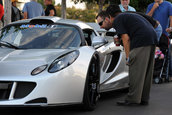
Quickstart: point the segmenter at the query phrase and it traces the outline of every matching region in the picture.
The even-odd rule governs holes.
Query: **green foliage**
[[[45,9],[44,0],[37,0],[38,4],[39,2]]]
[[[41,4],[45,10],[46,6],[44,4],[44,0],[37,0],[37,2]],[[52,4],[54,5],[55,4],[55,0],[52,0]]]
[[[141,12],[145,12],[147,8],[147,6],[151,3],[155,1],[153,0],[131,0],[130,3],[130,5],[136,9],[136,11]]]
[[[67,14],[66,13],[67,19],[73,19],[82,21],[87,22],[95,22],[96,12],[96,10],[94,9],[87,10],[77,9],[74,7],[70,8],[67,8],[66,12]],[[61,9],[60,11],[61,7],[60,6],[56,6],[57,16],[60,17],[61,17]]]
[[[147,8],[147,6],[151,3],[155,1],[153,0],[130,0],[130,5],[136,9],[136,11],[141,12],[145,12]],[[71,0],[74,1],[76,3],[85,2],[86,4],[90,4],[90,3],[94,4],[98,4],[99,0]],[[120,0],[105,0],[105,4],[103,5],[108,4],[120,4]],[[168,1],[172,2],[172,0],[165,0]]]
[[[80,3],[85,2],[86,4],[89,3],[87,4],[94,3],[98,4],[99,0],[71,0],[75,3]],[[106,5],[108,3],[110,2],[108,1],[116,1],[114,0],[105,0]]]
[[[76,7],[68,8],[66,9],[66,13],[67,19],[71,19],[80,20],[86,22],[95,22],[95,18],[98,12],[98,3],[97,5],[98,0],[72,0],[76,2],[76,3],[81,2],[86,2],[86,6],[87,8],[86,10],[78,9],[74,8]],[[130,0],[130,5],[134,7],[137,11],[145,13],[146,10],[148,5],[153,2],[155,1],[153,0]],[[104,9],[110,4],[120,4],[120,0],[106,0],[105,5],[104,3],[103,9]],[[58,18],[59,17],[61,17],[61,5],[58,4],[55,8],[56,8]],[[172,0],[166,0],[171,2],[172,2]],[[37,0],[40,1],[44,1],[42,0]]]
[[[97,2],[99,0],[71,0],[75,3],[83,3],[81,2],[92,3]]]

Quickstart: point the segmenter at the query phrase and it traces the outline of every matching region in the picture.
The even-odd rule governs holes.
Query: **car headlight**
[[[76,60],[79,55],[79,51],[75,51],[71,52],[56,59],[50,66],[48,70],[48,72],[53,73],[63,69],[71,64]]]
[[[40,66],[34,69],[31,73],[31,75],[36,75],[40,73],[46,69],[47,67],[47,65],[44,65]]]

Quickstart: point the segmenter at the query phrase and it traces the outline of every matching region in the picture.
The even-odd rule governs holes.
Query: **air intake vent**
[[[0,100],[5,100],[9,99],[10,92],[12,87],[12,82],[0,82]]]
[[[30,104],[43,103],[47,103],[47,99],[45,98],[39,98],[26,102],[26,104]]]
[[[32,92],[32,90],[36,87],[36,83],[28,82],[18,82],[17,84],[16,91],[14,95],[15,100],[17,98],[23,98],[28,95],[28,94]]]
[[[112,53],[112,58],[111,62],[107,71],[107,73],[112,72],[116,66],[119,60],[120,55],[120,51],[116,51]]]

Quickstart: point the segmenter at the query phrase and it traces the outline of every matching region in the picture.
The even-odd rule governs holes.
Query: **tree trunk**
[[[62,0],[61,7],[61,17],[64,19],[66,19],[66,0]]]
[[[11,23],[11,0],[4,0],[4,26],[5,26],[10,23]]]

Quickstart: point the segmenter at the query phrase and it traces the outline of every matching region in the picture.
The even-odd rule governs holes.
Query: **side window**
[[[96,35],[94,31],[90,29],[85,29],[84,31],[83,29],[84,36],[86,41],[89,46],[93,45],[92,44],[92,41],[93,37],[97,36]]]

